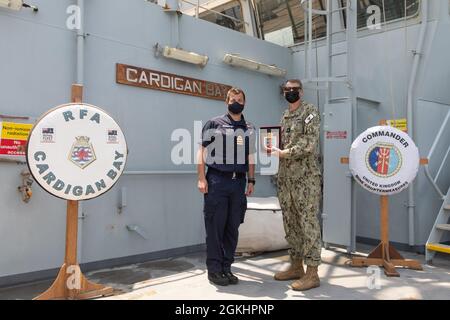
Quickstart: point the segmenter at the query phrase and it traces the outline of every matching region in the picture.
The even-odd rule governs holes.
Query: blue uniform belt
[[[240,178],[244,178],[246,177],[246,173],[244,172],[230,172],[222,171],[209,167],[207,173],[212,174],[214,174],[222,176],[233,179]]]

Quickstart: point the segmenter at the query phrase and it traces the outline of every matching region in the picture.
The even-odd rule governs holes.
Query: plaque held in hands
[[[265,150],[268,156],[270,156],[274,148],[275,149],[282,149],[281,142],[281,127],[279,126],[266,126],[260,128],[260,141],[262,150]]]

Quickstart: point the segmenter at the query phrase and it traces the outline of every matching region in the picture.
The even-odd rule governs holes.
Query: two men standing
[[[242,114],[245,102],[245,94],[241,89],[233,88],[228,93],[226,101],[228,108],[228,114],[209,120],[203,128],[202,143],[198,155],[198,188],[204,195],[204,210],[206,233],[208,278],[211,282],[220,285],[236,284],[239,279],[230,272],[238,239],[238,227],[243,222],[247,205],[246,196],[253,193],[255,182],[255,167],[254,163],[255,143],[255,128],[245,120]],[[275,279],[280,281],[297,280],[291,284],[294,290],[306,290],[320,286],[317,270],[321,260],[321,232],[317,216],[321,197],[321,175],[318,163],[318,150],[320,126],[320,116],[317,107],[302,101],[303,91],[301,80],[288,80],[284,87],[284,95],[290,106],[283,115],[281,120],[283,149],[273,148],[267,151],[280,158],[280,162],[277,185],[286,236],[290,249],[291,264],[288,270],[274,275]],[[205,176],[205,165],[209,167]],[[305,274],[303,263],[307,266]]]

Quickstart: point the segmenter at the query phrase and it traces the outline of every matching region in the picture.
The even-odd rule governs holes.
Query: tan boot
[[[310,289],[319,287],[320,285],[320,280],[318,274],[318,267],[315,267],[307,266],[307,270],[305,276],[300,279],[292,283],[292,289],[296,291],[305,291]]]
[[[293,260],[288,270],[281,272],[279,272],[274,275],[274,279],[279,281],[283,281],[299,279],[303,277],[305,274],[302,260]]]

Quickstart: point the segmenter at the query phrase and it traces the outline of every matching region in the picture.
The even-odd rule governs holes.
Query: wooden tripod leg
[[[399,277],[400,275],[396,270],[395,265],[391,262],[387,260],[383,260],[383,266],[385,275],[389,277]]]
[[[358,267],[366,267],[376,265],[384,268],[386,276],[393,277],[398,277],[401,275],[396,271],[396,266],[408,268],[416,270],[423,270],[421,265],[418,261],[405,259],[403,257],[394,247],[390,245],[389,238],[389,221],[388,198],[387,196],[380,196],[381,226],[381,243],[369,254],[367,258],[353,258],[351,262],[351,266]]]
[[[368,256],[367,258],[353,258],[351,262],[351,265],[355,267],[366,267],[375,265],[380,267],[383,266],[383,256],[382,252],[383,248],[383,244],[381,242]]]
[[[382,259],[374,258],[353,258],[351,261],[351,266],[354,267],[360,267],[379,266],[383,266],[383,261]]]
[[[76,299],[82,300],[83,299],[89,299],[97,297],[114,295],[113,294],[113,288],[104,286],[100,284],[98,284],[91,282],[87,279],[85,277],[82,273],[81,276],[81,280],[82,286],[81,290],[77,296],[76,295]]]
[[[383,265],[384,271],[386,276],[391,277],[399,277],[400,275],[396,270],[395,265],[391,262],[390,251],[390,245],[388,241],[387,243],[383,243],[384,256],[383,259]]]
[[[368,258],[375,258],[382,259],[383,257],[383,243],[380,243],[368,256]]]
[[[64,299],[66,296],[66,265],[64,264],[60,269],[58,273],[57,277],[49,289],[48,289],[43,293],[32,299],[35,300],[45,300]]]
[[[404,260],[403,256],[391,245],[389,243],[389,255],[391,260]]]
[[[80,300],[103,296],[108,296],[113,294],[113,288],[90,282],[81,272],[78,265],[74,266],[69,271],[65,263],[61,268],[56,279],[48,290],[33,299],[34,300],[50,300],[73,299]],[[71,289],[71,282],[78,279],[75,277],[79,277],[80,287]]]
[[[391,261],[393,265],[400,267],[409,268],[409,269],[418,270],[423,270],[423,268],[420,262],[416,260],[410,259],[406,259],[392,246],[389,247],[390,253]]]
[[[422,264],[419,261],[411,259],[403,259],[399,260],[393,259],[392,262],[395,266],[402,267],[414,270],[423,270]]]

